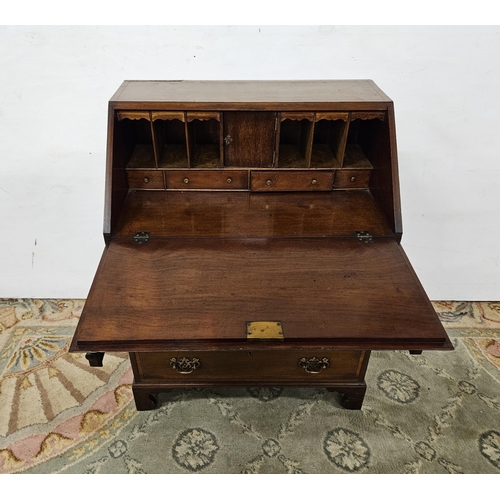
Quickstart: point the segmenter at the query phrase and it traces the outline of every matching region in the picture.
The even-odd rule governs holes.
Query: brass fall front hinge
[[[359,241],[363,243],[372,243],[373,241],[373,235],[368,231],[356,231],[356,236]]]
[[[136,234],[135,232],[133,239],[135,244],[145,244],[149,242],[150,238],[150,233],[148,232],[137,232]]]
[[[283,328],[281,322],[257,321],[252,322],[247,322],[247,340],[262,340],[266,341],[279,340],[284,340]]]

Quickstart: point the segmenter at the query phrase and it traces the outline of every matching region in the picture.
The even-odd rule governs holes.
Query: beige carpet
[[[500,473],[500,302],[439,302],[434,304],[456,348],[454,352],[427,352],[420,356],[412,356],[405,352],[373,352],[367,375],[368,390],[362,411],[348,411],[339,406],[339,395],[322,390],[279,388],[180,390],[160,397],[159,409],[149,412],[136,412],[131,393],[132,376],[127,355],[105,355],[103,368],[90,368],[83,355],[68,354],[67,349],[84,302],[69,300],[6,300],[0,300],[0,470],[4,473],[173,473],[302,473],[311,474],[464,473],[475,474]]]

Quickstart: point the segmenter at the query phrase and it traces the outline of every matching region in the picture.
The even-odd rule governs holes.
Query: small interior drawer
[[[253,171],[251,174],[251,191],[328,191],[332,190],[334,175],[332,171],[297,171],[291,172],[269,171]]]
[[[347,189],[368,188],[371,174],[371,170],[365,169],[343,169],[337,171],[335,177],[334,188]]]
[[[231,190],[248,189],[248,172],[235,170],[230,171],[226,170],[222,171],[193,171],[186,170],[182,171],[166,171],[166,181],[167,189],[185,190],[194,189]]]
[[[163,172],[159,170],[153,170],[141,169],[139,170],[127,170],[128,183],[130,188],[141,189],[163,189],[166,187],[164,185]]]

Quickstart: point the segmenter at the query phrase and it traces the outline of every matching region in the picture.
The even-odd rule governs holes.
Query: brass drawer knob
[[[353,175],[350,179],[351,182],[355,182],[356,181],[356,177],[354,176]]]
[[[149,181],[149,178],[148,177],[144,177],[143,181],[146,185]]]
[[[224,141],[226,145],[230,145],[233,141],[233,140],[232,136],[228,135],[224,138]]]
[[[299,358],[299,366],[304,369],[307,373],[316,374],[327,368],[329,365],[329,359],[325,357],[321,359],[313,357],[308,359],[304,358]]]
[[[183,181],[186,185],[187,184],[189,183],[189,179],[188,178],[184,178]]]
[[[170,364],[174,370],[181,374],[189,374],[200,367],[202,366],[199,359],[193,357],[191,360],[185,357],[178,359],[174,357],[170,359]]]
[[[272,180],[270,179],[269,178],[266,182],[266,185],[269,186],[272,184]]]
[[[317,180],[316,179],[312,179],[311,183],[312,185],[316,185],[317,184]]]
[[[229,185],[232,181],[232,179],[231,178],[227,178],[227,182]]]

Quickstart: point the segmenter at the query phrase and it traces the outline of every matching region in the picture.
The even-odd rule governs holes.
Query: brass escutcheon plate
[[[256,321],[252,322],[247,322],[247,340],[284,340],[284,336],[282,324],[281,322],[271,321]]]

